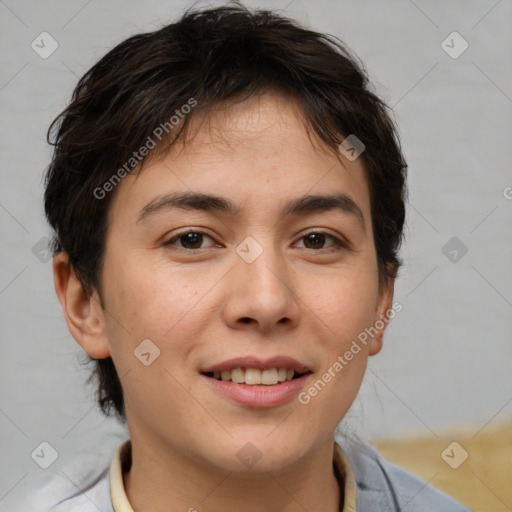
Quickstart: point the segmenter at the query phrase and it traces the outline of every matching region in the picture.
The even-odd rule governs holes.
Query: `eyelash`
[[[330,250],[331,253],[334,250],[351,250],[347,243],[333,235],[324,231],[317,231],[313,230],[301,236],[298,240],[301,240],[313,234],[324,235],[333,241],[333,246],[327,248],[315,249],[309,249],[316,252],[324,250]],[[177,234],[163,244],[166,246],[173,246],[177,249],[193,253],[204,249],[206,248],[191,249],[183,247],[174,246],[174,242],[179,241],[181,237],[190,234],[197,234],[205,236],[213,240],[213,237],[204,232],[199,230],[190,229]]]

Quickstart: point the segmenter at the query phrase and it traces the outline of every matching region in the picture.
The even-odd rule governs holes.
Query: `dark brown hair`
[[[168,129],[157,151],[165,151],[181,136],[193,116],[200,111],[206,114],[214,105],[243,96],[248,97],[269,89],[278,91],[296,99],[313,134],[335,151],[348,135],[354,135],[366,145],[362,157],[369,183],[373,230],[381,280],[395,276],[400,263],[397,253],[401,242],[405,212],[404,202],[406,165],[395,126],[386,105],[373,93],[364,67],[339,39],[309,30],[275,12],[263,10],[250,10],[237,3],[223,7],[200,10],[189,10],[177,21],[158,30],[133,36],[113,48],[79,80],[69,105],[53,122],[48,131],[48,142],[54,146],[53,157],[46,174],[45,210],[47,218],[54,231],[53,254],[65,251],[86,292],[101,291],[99,279],[107,230],[107,214],[114,192],[114,174],[120,179],[131,169],[125,165],[138,149],[155,137],[155,129],[165,124],[193,99],[195,108],[181,118],[175,130]],[[124,422],[125,416],[122,388],[112,358],[95,360],[95,373],[98,379],[97,398],[103,412],[108,416],[112,409]]]

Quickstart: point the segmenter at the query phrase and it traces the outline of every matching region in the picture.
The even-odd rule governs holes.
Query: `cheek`
[[[324,379],[330,382],[331,393],[338,395],[340,400],[345,400],[357,394],[366,366],[371,339],[365,334],[373,324],[378,294],[378,287],[377,276],[369,267],[363,271],[346,273],[347,275],[340,274],[337,279],[333,279],[327,290],[316,298],[317,302],[316,306],[319,317],[327,328],[327,336],[324,340],[325,357],[322,363],[322,372],[330,372]]]
[[[299,403],[304,406],[303,411],[308,414],[309,426],[317,424],[318,429],[328,431],[336,426],[346,414],[357,395],[364,376],[368,356],[369,344],[361,343],[358,338],[373,322],[378,292],[377,276],[370,265],[362,265],[356,269],[355,267],[338,272],[329,279],[324,279],[320,291],[313,295],[309,304],[313,312],[310,316],[315,322],[311,329],[318,335],[316,341],[322,354],[321,366],[318,370],[316,376],[298,396]]]
[[[369,343],[360,342],[360,336],[373,322],[377,289],[372,280],[359,278],[336,279],[328,292],[316,297],[319,316],[322,325],[317,327],[327,334],[316,342],[322,345],[322,363],[316,377],[298,398],[300,403],[311,407],[315,417],[330,418],[327,422],[330,426],[338,424],[346,413],[357,395],[363,379],[368,357]]]
[[[200,300],[211,286],[208,282],[203,285],[201,280],[192,282],[183,275],[174,271],[171,276],[163,267],[138,264],[135,260],[131,263],[126,261],[114,268],[107,268],[109,276],[105,302],[108,306],[107,323],[107,333],[115,366],[125,391],[125,401],[133,407],[144,409],[150,414],[154,403],[183,403],[180,407],[186,409],[186,394],[176,380],[183,383],[184,361],[195,346],[201,332],[206,315],[201,314]]]
[[[167,349],[171,349],[175,359],[180,357],[191,348],[192,343],[183,338],[183,329],[188,334],[187,338],[191,340],[197,339],[196,333],[202,329],[201,321],[208,317],[204,313],[204,299],[212,285],[211,279],[194,278],[185,272],[181,272],[175,268],[171,269],[157,261],[152,265],[134,258],[116,266],[105,269],[109,285],[105,295],[105,302],[108,306],[107,322],[109,339],[116,362],[133,363],[133,351],[145,338],[153,341],[162,351],[161,356],[166,356]]]
[[[350,341],[373,322],[378,296],[378,288],[377,275],[371,267],[352,272],[341,273],[324,284],[324,291],[316,296],[311,305],[313,310],[317,311],[320,318],[324,320],[326,325],[330,328],[332,345],[341,350],[346,343]]]

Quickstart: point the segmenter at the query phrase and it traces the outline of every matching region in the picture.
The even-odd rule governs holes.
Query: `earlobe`
[[[390,320],[390,312],[392,308],[392,304],[394,291],[394,277],[389,277],[380,285],[379,296],[375,313],[374,322],[374,327],[378,332],[372,339],[369,351],[369,355],[376,355],[382,350],[384,332]]]
[[[75,339],[90,356],[95,359],[102,359],[110,356],[110,350],[106,333],[105,316],[96,293],[90,295],[84,289],[69,262],[68,254],[61,252],[53,258],[53,269],[55,288],[70,332]]]

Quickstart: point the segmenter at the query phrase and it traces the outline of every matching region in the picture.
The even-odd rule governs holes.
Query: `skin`
[[[359,333],[371,326],[392,307],[393,279],[379,285],[376,254],[372,232],[369,190],[361,157],[353,161],[329,151],[307,133],[298,108],[291,100],[272,92],[211,112],[207,119],[192,118],[193,137],[175,146],[163,159],[149,161],[138,175],[128,175],[117,188],[109,214],[105,259],[101,275],[102,295],[86,296],[63,252],[54,259],[55,285],[70,331],[79,344],[94,358],[112,357],[122,382],[133,453],[133,467],[125,476],[125,490],[134,510],[168,511],[173,510],[227,511],[243,509],[249,511],[337,511],[342,497],[332,467],[334,431],[355,398],[361,384],[368,357],[381,351],[383,330],[305,406],[294,397],[283,405],[260,409],[243,406],[215,392],[199,372],[206,365],[249,354],[264,358],[284,354],[305,363],[311,371],[306,389],[346,351]],[[137,220],[143,207],[167,193],[192,191],[227,197],[244,209],[235,218],[225,213],[169,208]],[[360,207],[365,225],[354,214],[337,209],[284,217],[280,210],[284,202],[308,194],[330,194],[337,192],[347,195]],[[144,366],[132,353],[144,338],[152,340],[162,353],[150,366]],[[252,263],[245,262],[234,249],[249,235],[261,245],[263,253]],[[236,455],[248,441],[257,447],[262,458],[248,469]],[[193,253],[183,238],[168,242],[188,227],[207,234],[193,247],[201,247]],[[312,246],[304,236],[315,229],[346,241],[349,248],[337,247],[329,236]]]

